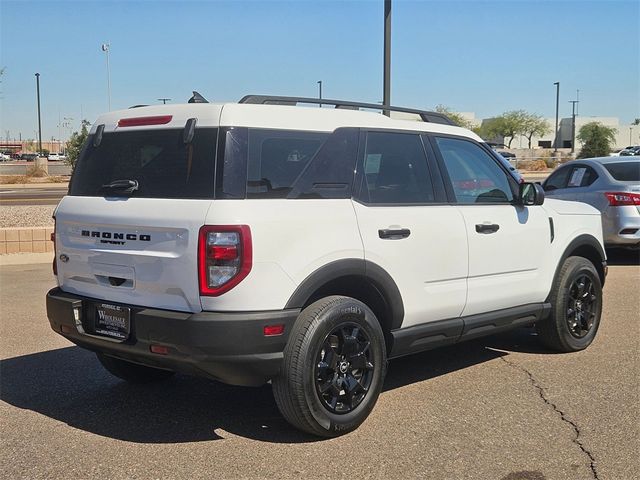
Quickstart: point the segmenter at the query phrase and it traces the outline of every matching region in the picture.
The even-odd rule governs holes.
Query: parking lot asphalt
[[[391,361],[383,393],[369,419],[355,432],[337,439],[319,440],[292,429],[279,415],[268,385],[257,389],[232,387],[207,380],[178,375],[169,381],[149,386],[129,386],[104,372],[92,353],[79,349],[51,331],[46,318],[44,295],[55,283],[49,264],[1,266],[0,274],[0,479],[180,478],[260,479],[264,478],[373,479],[401,478],[529,480],[560,479],[594,479],[629,480],[638,478],[640,442],[640,268],[635,254],[613,255],[606,285],[603,321],[595,343],[584,352],[557,355],[540,348],[531,328]]]

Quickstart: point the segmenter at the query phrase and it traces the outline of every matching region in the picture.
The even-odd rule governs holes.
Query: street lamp
[[[42,153],[41,130],[41,117],[40,98],[40,94],[39,79],[40,75],[39,73],[35,73],[37,88],[37,99],[38,121],[38,156]]]
[[[553,82],[556,87],[556,107],[555,126],[554,149],[554,153],[557,153],[558,149],[558,134],[559,106],[559,94],[560,82]]]
[[[317,83],[319,87],[319,100],[322,100],[322,81],[320,80],[321,81],[317,81]],[[319,107],[321,108],[322,107],[322,103],[319,103]]]
[[[629,144],[631,147],[633,142],[632,139],[632,135],[633,127],[630,126],[629,129]]]
[[[110,64],[109,59],[110,47],[110,43],[106,43],[101,45],[101,47],[102,51],[106,53],[107,78],[108,84],[108,110],[111,111],[111,93],[110,70]]]

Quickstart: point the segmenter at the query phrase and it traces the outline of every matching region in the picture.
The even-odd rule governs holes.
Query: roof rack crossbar
[[[444,114],[436,112],[426,111],[416,109],[377,104],[329,99],[323,99],[306,97],[271,96],[265,95],[246,95],[238,102],[244,104],[260,104],[283,105],[293,106],[301,104],[333,105],[339,109],[368,109],[400,112],[414,114],[418,115],[425,122],[436,123],[457,126],[457,124]]]

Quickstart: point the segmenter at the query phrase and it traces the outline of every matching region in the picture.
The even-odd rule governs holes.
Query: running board
[[[551,310],[551,305],[547,303],[535,303],[486,313],[452,319],[442,320],[391,331],[393,339],[393,345],[389,358],[394,358],[485,336],[499,333],[520,327],[530,325],[545,318]]]

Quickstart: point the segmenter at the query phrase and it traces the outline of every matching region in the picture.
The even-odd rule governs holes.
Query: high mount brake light
[[[161,125],[168,124],[172,119],[172,115],[164,115],[162,116],[155,116],[137,117],[120,119],[118,122],[118,127],[129,127],[140,126],[157,125]]]
[[[609,202],[610,206],[640,206],[640,194],[635,193],[623,192],[606,192],[605,195]]]
[[[198,266],[200,295],[205,296],[218,296],[232,289],[248,275],[252,267],[252,243],[250,227],[246,225],[233,225],[211,226],[205,225],[199,230]]]

